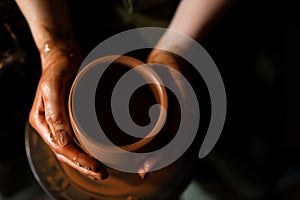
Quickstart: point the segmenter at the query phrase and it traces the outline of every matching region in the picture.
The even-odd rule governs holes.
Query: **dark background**
[[[226,123],[220,139],[212,152],[205,158],[197,161],[197,172],[195,178],[205,190],[222,200],[233,199],[270,199],[295,200],[300,198],[300,164],[299,107],[299,37],[300,33],[299,8],[290,1],[253,0],[255,1],[237,1],[231,9],[216,25],[202,43],[216,63],[222,75],[225,85],[228,99],[228,109]],[[38,54],[25,21],[13,1],[0,1],[0,135],[0,198],[14,198],[18,192],[26,190],[29,185],[36,184],[30,171],[25,154],[24,139],[24,125],[28,117],[40,71]],[[77,33],[79,42],[82,46],[83,52],[92,47],[95,42],[85,43],[83,39],[88,32],[82,33],[78,28]],[[27,190],[36,196],[42,192],[37,187]],[[73,12],[74,21],[79,20],[80,16]],[[104,38],[110,36],[110,32],[106,32],[100,37]],[[86,25],[92,27],[97,25],[90,22]],[[72,4],[74,11],[79,2]]]

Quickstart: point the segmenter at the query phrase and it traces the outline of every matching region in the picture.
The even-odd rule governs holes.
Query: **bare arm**
[[[177,31],[186,35],[192,38],[197,41],[201,41],[219,17],[223,14],[227,7],[233,0],[182,0],[179,4],[175,14],[168,27],[170,29]],[[177,70],[183,74],[187,79],[189,78],[188,63],[187,63],[177,55],[175,53],[179,52],[182,50],[188,50],[189,46],[185,37],[178,37],[178,35],[171,31],[166,31],[160,39],[150,54],[147,61],[149,63],[159,63]],[[154,166],[156,161],[150,160],[145,162],[143,167],[140,170],[143,176],[149,169],[145,166]],[[185,90],[183,85],[174,76],[174,81],[181,92],[185,96]]]
[[[67,163],[83,173],[93,178],[101,179],[107,176],[105,169],[99,162],[92,158],[84,152],[72,141],[73,133],[69,120],[67,109],[67,100],[69,89],[76,75],[78,69],[81,63],[81,58],[73,33],[67,6],[65,0],[16,0],[17,3],[24,15],[29,25],[35,42],[39,50],[41,59],[42,69],[42,74],[37,89],[36,94],[29,118],[31,124],[39,133],[43,139],[55,153],[58,159]]]
[[[200,38],[204,36],[219,17],[224,11],[224,8],[233,0],[182,0],[179,5],[175,14],[169,26],[170,29],[176,30],[185,34],[195,39]]]
[[[182,0],[179,4],[175,14],[168,27],[168,28],[182,33],[194,39],[199,41],[203,39],[217,20],[224,12],[233,0]],[[161,47],[172,50],[174,47],[174,45],[179,46],[185,46],[184,41],[175,40],[166,32],[160,40],[156,47]]]
[[[77,51],[77,48],[73,33],[71,24],[69,14],[68,8],[65,0],[45,0],[41,1],[31,0],[16,0],[17,3],[28,23],[33,36],[35,42],[41,54],[44,53],[46,43],[47,44],[54,47],[60,45],[64,45],[64,48],[69,48],[73,50],[73,51]]]

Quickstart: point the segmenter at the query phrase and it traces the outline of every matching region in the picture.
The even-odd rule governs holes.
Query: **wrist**
[[[180,56],[177,55],[169,51],[160,49],[153,49],[149,55],[147,61],[149,63],[159,63],[163,64],[166,63],[173,64],[173,65],[177,64],[181,62]]]
[[[52,41],[48,41],[44,43],[43,47],[39,49],[42,65],[42,70],[44,70],[49,66],[58,61],[63,61],[71,64],[66,65],[75,69],[78,69],[82,61],[82,57],[80,52],[79,49],[75,43],[62,42]]]
[[[157,49],[153,49],[149,55],[147,59],[147,63],[156,63],[164,65],[172,68],[178,71],[184,75],[186,77],[188,77],[189,71],[189,64],[185,59],[178,55],[172,52],[165,50]]]

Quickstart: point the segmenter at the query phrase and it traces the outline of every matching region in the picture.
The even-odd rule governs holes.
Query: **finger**
[[[138,171],[138,173],[141,178],[142,179],[146,179],[149,175],[152,170],[153,170],[154,166],[158,163],[160,158],[158,157],[154,157],[150,158],[144,162],[144,163]]]
[[[76,145],[72,143],[68,145],[67,146],[61,147],[57,150],[56,151],[56,155],[59,160],[64,162],[66,163],[80,172],[88,176],[93,179],[105,179],[109,176],[108,175],[107,171],[104,165],[99,162],[85,153]]]
[[[29,121],[31,125],[40,135],[45,142],[49,145],[50,145],[51,139],[51,132],[46,121],[44,116],[45,114],[44,105],[39,91],[37,91],[36,97],[35,97],[33,105],[31,110],[30,113]]]
[[[70,144],[64,147],[58,146],[45,119],[45,114],[43,102],[41,97],[35,97],[35,101],[30,114],[30,121],[31,125],[35,128],[42,138],[55,154],[59,160],[64,162],[84,174],[94,179],[104,179],[108,177],[108,174],[103,164],[100,163],[96,160],[92,158],[81,150],[78,146],[74,144]]]
[[[179,94],[181,94],[181,97],[185,100],[187,98],[186,89],[186,84],[185,80],[186,78],[181,72],[176,69],[172,68],[169,68],[169,71],[171,76],[174,81],[175,87],[176,85],[175,89],[176,87],[179,91]]]
[[[188,80],[190,79],[188,75],[189,73],[189,63],[179,56],[170,52],[161,50],[154,49],[150,54],[147,61],[150,66],[155,66],[155,64],[160,64],[165,66],[168,67],[168,72],[173,81],[173,83],[179,91],[184,99],[187,98],[185,91],[185,84],[184,79]]]
[[[147,172],[143,167],[139,169],[138,173],[141,179],[146,179],[149,175],[151,173]]]
[[[46,84],[45,84],[41,86],[44,104],[45,112],[45,119],[50,129],[53,136],[54,141],[60,146],[65,146],[71,142],[72,140],[72,131],[67,113],[66,105],[65,100],[65,96],[60,94],[65,94],[65,90],[61,91],[62,89],[58,86],[57,85],[57,89],[49,89],[53,87],[54,86],[50,87],[47,82]]]

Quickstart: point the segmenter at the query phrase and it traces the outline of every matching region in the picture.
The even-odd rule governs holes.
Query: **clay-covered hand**
[[[82,151],[73,140],[73,132],[69,120],[67,109],[67,100],[70,87],[79,67],[81,63],[81,59],[78,55],[74,55],[64,50],[60,49],[57,50],[53,49],[45,55],[42,55],[42,74],[37,89],[34,101],[30,114],[30,123],[37,131],[43,139],[49,146],[56,155],[58,159],[68,164],[84,174],[94,179],[103,179],[107,177],[107,173],[105,167],[99,162]]]

